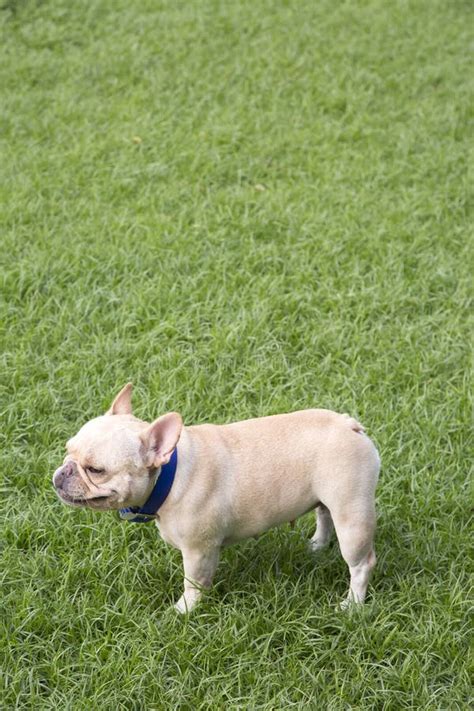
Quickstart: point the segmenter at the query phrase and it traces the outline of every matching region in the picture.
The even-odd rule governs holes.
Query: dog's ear
[[[171,412],[162,416],[156,420],[141,434],[141,438],[146,450],[147,466],[159,467],[165,464],[170,460],[172,453],[176,446],[180,436],[183,424],[181,416],[175,412]]]
[[[115,398],[110,408],[106,413],[108,415],[115,415],[132,414],[132,410],[131,399],[133,387],[132,383],[128,383],[128,384],[124,386],[117,396]]]

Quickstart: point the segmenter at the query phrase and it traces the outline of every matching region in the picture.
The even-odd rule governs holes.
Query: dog
[[[131,403],[132,387],[130,382],[118,393],[106,414],[89,421],[67,443],[67,455],[53,477],[53,485],[60,499],[69,506],[103,510],[120,510],[126,518],[139,521],[153,519],[163,539],[181,551],[184,565],[184,592],[174,607],[182,614],[191,611],[212,582],[222,548],[250,537],[256,537],[271,528],[296,519],[314,509],[317,514],[317,529],[308,543],[313,552],[327,546],[334,528],[342,555],[350,570],[350,589],[341,607],[364,601],[371,571],[376,561],[373,542],[375,525],[375,490],[380,467],[378,452],[360,424],[350,416],[322,409],[314,409],[253,419],[222,425],[207,424],[184,426],[180,415],[175,412],[165,414],[149,424],[133,416]]]

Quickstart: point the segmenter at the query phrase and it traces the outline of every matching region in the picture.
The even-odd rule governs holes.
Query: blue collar
[[[177,450],[175,448],[168,463],[162,466],[159,476],[149,497],[142,507],[131,507],[120,509],[119,514],[120,518],[130,522],[145,523],[155,519],[157,512],[166,499],[170,491],[174,481],[177,465]]]

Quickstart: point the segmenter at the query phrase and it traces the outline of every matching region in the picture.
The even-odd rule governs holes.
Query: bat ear
[[[128,383],[128,384],[124,386],[117,396],[115,398],[110,408],[106,413],[106,415],[115,415],[132,414],[132,410],[131,399],[133,387],[132,383]]]
[[[162,416],[153,422],[145,431],[141,436],[142,441],[145,447],[148,466],[160,467],[169,461],[174,450],[177,444],[182,430],[183,424],[181,416],[175,412],[171,412]]]

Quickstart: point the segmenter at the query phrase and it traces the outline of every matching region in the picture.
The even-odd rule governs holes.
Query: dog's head
[[[53,484],[60,499],[68,505],[104,510],[143,505],[153,488],[155,470],[168,462],[181,434],[182,422],[180,414],[172,412],[164,415],[150,424],[133,417],[131,403],[132,386],[129,382],[119,393],[106,414],[89,421],[66,443],[67,453],[63,465],[56,470],[53,477]]]

